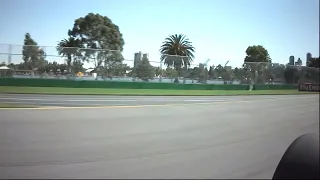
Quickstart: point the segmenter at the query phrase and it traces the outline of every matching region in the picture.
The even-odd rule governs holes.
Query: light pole
[[[9,44],[8,50],[9,52],[8,61],[8,65],[10,65],[12,61],[12,44]]]
[[[225,63],[224,68],[224,72],[226,75],[227,71],[226,67],[229,62],[229,60]],[[223,79],[224,81],[224,85],[226,83],[225,79],[225,75],[224,75]]]
[[[224,66],[225,69],[226,65],[230,62],[228,61],[227,61]]]
[[[207,65],[210,60],[211,59],[207,59],[207,60],[204,64],[203,70],[204,74],[204,82],[206,85],[208,78],[208,74],[207,69],[208,71],[207,66],[209,65]]]
[[[163,73],[162,66],[162,62],[165,62],[164,61],[165,59],[162,61],[160,60],[160,75],[159,82],[162,82],[162,77]]]

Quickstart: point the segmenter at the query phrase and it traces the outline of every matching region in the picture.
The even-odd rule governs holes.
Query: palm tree
[[[172,65],[177,72],[179,72],[183,66],[185,70],[190,66],[190,65],[194,58],[194,57],[193,53],[195,52],[195,48],[194,48],[189,40],[185,35],[181,34],[174,34],[176,35],[172,35],[165,39],[160,49],[161,56],[160,59],[167,67],[172,67]],[[175,82],[178,82],[178,77],[176,77]],[[174,55],[171,57],[167,55],[169,55]],[[185,78],[184,81],[185,83]]]
[[[58,54],[68,58],[67,59],[68,73],[71,73],[71,69],[72,57],[78,57],[82,54],[81,53],[79,48],[83,48],[83,44],[81,41],[81,40],[73,38],[74,37],[69,37],[68,39],[64,39],[59,42],[56,48],[58,52]]]

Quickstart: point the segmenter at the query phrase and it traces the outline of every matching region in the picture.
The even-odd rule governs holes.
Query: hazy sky
[[[79,0],[75,1],[71,0],[1,0],[0,13],[0,44],[6,43],[23,45],[24,34],[29,32],[34,39],[39,45],[50,46],[45,49],[48,55],[56,55],[55,47],[59,40],[67,37],[67,32],[73,25],[75,19],[84,16],[90,12],[97,13],[107,16],[120,27],[125,43],[123,55],[127,59],[132,60],[135,52],[141,51],[149,54],[150,61],[159,61],[159,48],[166,37],[172,34],[184,33],[192,42],[196,49],[194,64],[211,59],[208,65],[213,65],[223,64],[229,60],[229,65],[240,66],[245,56],[245,50],[250,45],[263,45],[269,52],[274,62],[287,63],[290,55],[301,58],[305,64],[306,53],[310,52],[314,56],[319,56],[319,0],[197,0],[170,0]],[[13,46],[13,54],[21,54],[21,47]],[[8,46],[0,45],[0,53],[7,52]],[[20,55],[13,56],[13,62],[22,61]],[[7,55],[0,55],[0,61],[7,61]],[[48,57],[49,61],[58,60],[54,57]]]

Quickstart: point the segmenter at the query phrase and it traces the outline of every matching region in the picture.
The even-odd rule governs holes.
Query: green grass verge
[[[10,103],[0,103],[0,109],[3,108],[38,108],[35,106],[22,104]]]
[[[258,90],[254,91],[242,90],[173,90],[151,89],[111,89],[89,88],[73,88],[51,87],[24,87],[4,86],[0,86],[0,93],[10,93],[33,94],[58,94],[89,95],[134,95],[155,96],[159,95],[170,96],[199,96],[222,95],[274,95],[297,94],[310,94],[310,92],[300,92],[297,90]]]

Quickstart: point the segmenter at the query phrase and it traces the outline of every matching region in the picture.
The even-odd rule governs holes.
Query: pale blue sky
[[[262,45],[267,48],[274,62],[287,63],[290,55],[301,58],[305,64],[306,53],[311,52],[313,56],[319,56],[319,0],[197,0],[114,0],[76,0],[1,0],[0,13],[0,43],[23,44],[24,33],[29,32],[39,45],[50,46],[46,48],[47,54],[52,55],[56,54],[54,47],[60,39],[67,38],[67,30],[73,26],[74,20],[91,12],[108,16],[113,22],[119,26],[125,41],[123,56],[127,59],[133,59],[134,53],[140,51],[148,53],[151,61],[159,61],[159,48],[166,37],[171,34],[180,33],[186,34],[196,48],[194,65],[211,58],[209,65],[223,64],[229,60],[229,65],[240,66],[245,56],[245,50],[250,45]],[[4,45],[0,45],[0,54],[7,50]],[[13,48],[14,53],[21,53],[21,48],[17,47]],[[7,56],[0,55],[1,61],[7,60]],[[16,62],[21,58],[16,56],[12,59]],[[51,56],[49,60],[55,60]]]

